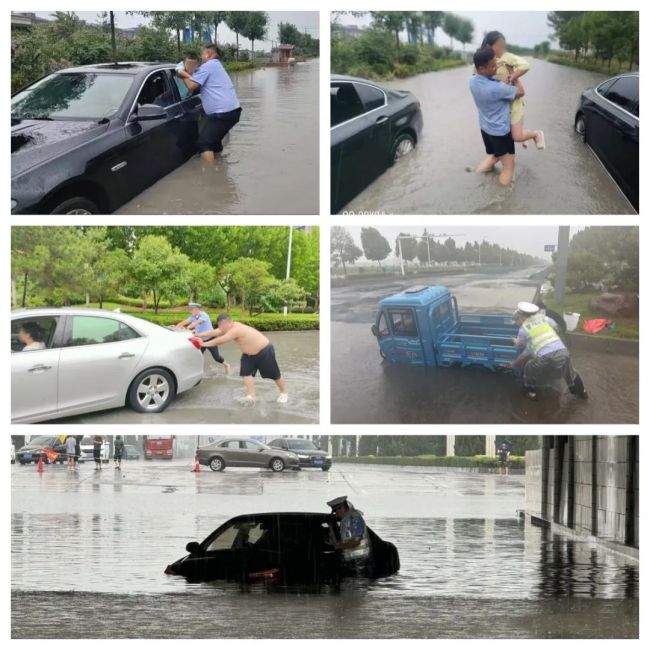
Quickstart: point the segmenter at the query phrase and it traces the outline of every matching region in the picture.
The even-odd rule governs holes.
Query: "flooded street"
[[[83,465],[72,474],[63,466],[48,466],[40,477],[33,466],[12,466],[11,567],[12,603],[12,637],[187,637],[294,637],[361,638],[386,637],[635,637],[638,633],[638,562],[599,545],[551,534],[547,531],[521,522],[516,511],[524,507],[524,475],[497,476],[454,469],[351,465],[335,465],[329,473],[307,470],[279,474],[254,470],[191,473],[190,461],[156,462],[130,461],[118,472],[110,466],[98,473]],[[165,565],[183,555],[186,542],[202,539],[225,520],[240,513],[285,510],[326,512],[326,500],[344,493],[364,512],[367,524],[383,538],[397,544],[402,568],[397,575],[370,583],[363,581],[345,581],[339,589],[284,590],[211,583],[191,586],[182,578],[163,575]],[[250,613],[264,611],[263,619]]]
[[[532,144],[525,149],[518,145],[514,186],[507,188],[499,186],[496,174],[467,173],[466,167],[474,167],[486,156],[478,125],[478,114],[467,86],[473,69],[464,67],[419,75],[411,78],[386,82],[387,86],[413,92],[421,102],[424,124],[421,139],[415,151],[386,172],[345,207],[344,211],[413,214],[633,214],[634,210],[596,158],[573,131],[573,121],[581,91],[607,78],[598,74],[531,59],[531,71],[521,79],[526,91],[525,124],[527,128],[544,130],[547,146],[546,151],[538,151]]]
[[[503,274],[472,273],[425,276],[420,275],[416,282],[411,278],[380,278],[341,287],[332,286],[331,331],[331,420],[333,424],[408,424],[583,423],[637,423],[639,404],[639,369],[638,356],[586,349],[581,346],[571,350],[574,366],[582,377],[589,392],[589,400],[580,400],[571,395],[562,384],[544,390],[538,401],[532,402],[521,394],[519,383],[511,373],[492,373],[483,369],[427,368],[382,363],[376,339],[369,330],[376,317],[378,300],[415,284],[440,284],[448,287],[458,300],[459,311],[512,312],[518,301],[531,301],[543,274],[542,268],[532,267]]]
[[[289,67],[272,67],[234,73],[231,76],[243,110],[241,120],[232,130],[224,143],[224,152],[214,166],[204,166],[197,155],[120,208],[117,214],[317,214],[319,209],[318,186],[319,181],[318,106],[319,59],[315,59]]]
[[[290,398],[287,404],[277,404],[278,391],[274,382],[257,377],[256,384],[258,401],[253,407],[241,406],[236,400],[246,394],[239,374],[240,354],[237,346],[231,343],[220,347],[221,354],[232,367],[231,375],[226,375],[222,365],[215,362],[209,352],[204,353],[204,378],[199,385],[179,395],[164,412],[156,414],[146,414],[138,413],[128,407],[91,413],[58,420],[57,424],[71,423],[94,424],[283,424],[310,424],[319,422],[319,331],[300,332],[266,332],[268,337],[275,347],[278,363],[286,383]]]

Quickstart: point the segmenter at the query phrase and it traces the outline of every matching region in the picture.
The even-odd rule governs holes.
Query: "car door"
[[[240,444],[239,440],[229,440],[222,443],[218,447],[224,459],[227,466],[241,466],[242,459],[240,452]]]
[[[249,467],[266,467],[270,459],[267,453],[264,452],[264,448],[259,444],[249,440],[242,440],[240,443],[240,456],[242,460],[242,464]]]
[[[345,81],[334,81],[331,86],[331,111],[332,119],[331,142],[331,174],[332,210],[336,212],[342,208],[381,173],[387,165],[390,136],[390,122],[388,118],[385,92],[373,86]],[[362,101],[362,94],[367,102]]]
[[[126,128],[128,142],[131,190],[132,196],[137,194],[177,167],[183,160],[182,151],[179,145],[179,135],[182,131],[183,110],[178,100],[176,88],[171,85],[169,72],[164,68],[150,73],[142,85],[127,121]],[[137,121],[138,107],[147,104],[155,104],[165,109],[165,119]]]
[[[61,415],[74,412],[86,412],[103,408],[118,407],[124,405],[129,385],[148,344],[148,339],[120,321],[109,316],[89,315],[69,315],[65,336],[65,344],[61,351],[59,366],[59,411]]]
[[[58,405],[58,378],[63,326],[63,319],[56,316],[27,316],[11,319],[11,419],[15,422],[38,421],[56,417]],[[26,344],[20,342],[19,334],[22,327],[34,327],[41,333],[39,337],[44,346],[42,349],[23,350]]]
[[[638,205],[639,165],[638,143],[639,139],[639,98],[638,77],[630,75],[617,78],[614,82],[598,89],[599,95],[606,101],[600,100],[593,109],[592,122],[589,128],[594,140],[594,147],[607,168],[628,198]]]
[[[393,336],[390,360],[395,363],[408,363],[414,365],[424,365],[424,359],[422,345],[419,334],[414,309],[403,307],[397,308],[389,308],[387,311],[388,319]]]
[[[171,83],[178,97],[179,105],[181,116],[173,121],[176,129],[175,135],[179,140],[179,146],[184,160],[192,156],[197,151],[198,125],[199,118],[202,111],[202,104],[198,90],[191,93],[181,79],[176,76],[175,70],[170,70]]]

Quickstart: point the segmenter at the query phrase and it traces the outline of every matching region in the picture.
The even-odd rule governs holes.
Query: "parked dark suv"
[[[19,464],[37,463],[39,458],[42,457],[45,464],[49,462],[42,450],[43,448],[48,449],[61,454],[56,461],[61,463],[66,462],[67,458],[65,448],[65,443],[60,440],[58,436],[35,436],[16,452],[16,459]]]
[[[300,463],[300,467],[309,467],[320,468],[324,471],[328,471],[331,467],[332,463],[332,457],[322,450],[310,440],[294,438],[280,438],[272,441],[269,446],[274,448],[292,452],[297,455]]]
[[[65,69],[38,80],[14,94],[11,101],[11,213],[44,214],[81,214],[110,213],[189,159],[196,151],[198,117],[201,110],[201,101],[198,95],[190,93],[180,79],[175,78],[174,63],[132,63],[102,64]]]
[[[614,179],[633,206],[638,211],[639,205],[639,73],[628,73],[616,76],[584,91],[580,98],[574,121],[576,131],[595,154]]]

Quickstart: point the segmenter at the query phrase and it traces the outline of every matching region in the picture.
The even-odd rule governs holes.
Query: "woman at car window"
[[[21,351],[41,350],[47,348],[43,340],[43,334],[42,330],[38,324],[33,322],[28,322],[21,325],[19,332],[19,340],[26,345]]]

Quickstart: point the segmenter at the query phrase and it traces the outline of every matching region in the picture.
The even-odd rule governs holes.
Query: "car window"
[[[378,326],[378,333],[380,338],[383,337],[388,336],[389,332],[388,323],[385,313],[382,312],[379,319]]]
[[[355,84],[355,87],[364,106],[366,112],[373,110],[382,106],[385,104],[385,96],[382,90],[375,87],[364,84]]]
[[[137,102],[139,105],[150,104],[154,104],[164,108],[173,104],[176,100],[172,88],[168,85],[166,72],[162,70],[149,75],[138,96]]]
[[[11,352],[25,352],[36,351],[51,348],[58,318],[53,317],[30,317],[28,318],[12,320],[11,327]]]
[[[399,336],[411,336],[413,337],[418,335],[413,313],[411,310],[390,310],[389,315],[391,322],[393,333]]]
[[[85,316],[74,316],[72,324],[72,332],[69,346],[76,346],[90,345],[115,342],[138,338],[139,334],[132,329],[121,322],[110,318]]]
[[[638,78],[633,76],[627,76],[616,79],[612,85],[608,87],[605,91],[600,93],[609,100],[623,109],[637,116],[638,116],[638,100],[639,96],[638,87]]]
[[[207,546],[206,551],[213,551],[239,549],[260,543],[268,532],[265,525],[260,522],[242,521],[244,522],[238,522],[230,526],[219,535]]]
[[[597,89],[600,94],[604,94],[607,90],[616,80],[615,77],[614,79],[610,79],[604,82],[597,87]]]
[[[222,443],[220,446],[224,448],[233,449],[238,449],[240,448],[239,441],[237,440],[232,440]]]
[[[335,126],[362,114],[365,110],[353,83],[342,82],[331,85],[331,126]]]
[[[243,449],[254,450],[258,450],[262,448],[262,445],[252,441],[241,441],[241,448]]]
[[[174,70],[173,75],[174,81],[178,90],[181,100],[187,99],[191,94],[189,90],[183,81],[178,77]]]
[[[48,76],[16,94],[11,101],[12,117],[20,119],[61,119],[98,120],[111,117],[117,112],[133,82],[133,76],[126,74],[61,73]]]

